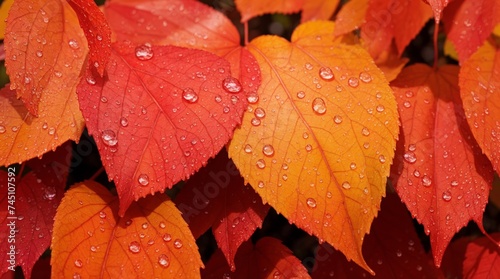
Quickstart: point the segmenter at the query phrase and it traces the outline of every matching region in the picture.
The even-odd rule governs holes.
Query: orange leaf
[[[363,246],[363,253],[367,261],[374,269],[376,276],[371,278],[389,279],[394,278],[418,279],[425,278],[442,278],[439,270],[433,265],[431,256],[427,254],[415,230],[412,218],[396,194],[389,194],[382,202],[380,215],[375,219],[370,233],[365,239]],[[344,256],[324,242],[315,250],[316,262],[312,274],[314,278],[330,278],[332,273],[335,278],[341,279],[360,278],[370,278],[365,271],[351,262],[347,262]]]
[[[302,23],[307,21],[316,20],[327,20],[331,18],[336,10],[340,0],[315,0],[311,1],[304,1],[301,18]]]
[[[155,278],[200,278],[199,270],[203,265],[200,258],[195,241],[190,232],[180,213],[166,195],[151,196],[132,205],[123,218],[118,218],[118,199],[112,195],[101,185],[92,181],[86,181],[72,187],[65,195],[57,211],[55,219],[52,246],[52,277],[59,278],[72,278],[81,276],[83,278]]]
[[[347,33],[360,28],[363,23],[365,22],[365,18],[368,7],[369,0],[351,0],[343,5],[336,18],[336,22],[334,34],[337,36]]]
[[[263,36],[252,41],[248,47],[257,59],[263,74],[263,82],[258,92],[259,98],[250,100],[250,107],[245,114],[241,128],[237,129],[228,149],[230,155],[244,177],[265,201],[302,229],[328,242],[369,271],[361,253],[362,240],[378,210],[381,198],[385,193],[386,178],[393,155],[398,131],[398,123],[396,102],[382,72],[376,67],[368,54],[361,47],[345,45],[333,37],[334,22],[316,21],[300,25],[294,32],[291,43],[281,38],[273,36]]]
[[[417,35],[426,22],[432,17],[432,9],[422,1],[418,0],[370,0],[365,19],[366,21],[363,25],[361,31],[361,36],[369,53],[375,58],[382,52],[389,49],[392,41],[394,38],[397,48],[399,56],[413,38]]]
[[[376,65],[385,73],[386,78],[389,82],[394,80],[399,74],[402,70],[404,66],[408,63],[409,59],[405,57],[399,57],[395,48],[394,43],[389,50],[383,52],[379,55],[375,61]]]
[[[17,97],[22,99],[29,112],[36,116],[40,116],[39,108],[43,95],[51,95],[50,98],[55,99],[62,98],[56,96],[62,92],[74,90],[72,86],[76,81],[86,54],[85,44],[82,40],[82,32],[78,24],[75,14],[66,2],[61,0],[20,0],[15,2],[10,11],[7,21],[7,35],[5,39],[6,65],[11,82],[11,89],[17,89]],[[60,118],[61,114],[55,117]],[[61,76],[63,72],[65,76]]]
[[[261,227],[263,220],[269,209],[269,205],[263,205],[261,199],[254,190],[244,185],[244,181],[233,162],[229,158],[224,148],[214,159],[209,161],[208,165],[193,175],[186,183],[176,198],[176,203],[184,218],[189,225],[195,238],[199,237],[211,227],[219,248],[224,254],[230,267],[234,270],[234,258],[239,246],[253,234],[256,228]]]
[[[252,18],[258,16],[268,13],[282,13],[286,14],[291,13],[295,13],[299,12],[302,8],[304,4],[305,0],[276,0],[272,1],[262,0],[235,0],[236,6],[241,15],[241,22],[246,22]]]
[[[296,258],[288,248],[282,244],[280,240],[269,237],[263,237],[254,246],[251,241],[244,242],[239,249],[235,259],[236,265],[236,270],[232,273],[226,262],[222,253],[219,249],[210,259],[205,270],[202,271],[203,277],[208,279],[231,278],[245,279],[264,278],[310,278],[305,267],[301,264],[300,260]]]
[[[132,201],[152,193],[162,191],[180,181],[188,178],[206,163],[208,159],[216,155],[230,139],[236,126],[241,122],[241,117],[247,106],[246,98],[238,80],[233,78],[227,62],[223,58],[204,51],[171,46],[152,46],[147,44],[136,46],[129,43],[114,43],[105,79],[98,78],[82,80],[78,88],[80,107],[86,119],[86,123],[90,134],[94,135],[105,168],[109,178],[115,181],[120,199],[120,216],[124,213]]]
[[[449,0],[424,0],[426,3],[430,5],[433,11],[435,20],[438,25],[440,21],[443,9],[448,5]]]
[[[460,71],[459,82],[460,80],[460,94],[462,99],[466,117],[473,134],[484,154],[490,159],[496,172],[500,174],[500,105],[500,96],[499,92],[500,88],[500,44],[490,39],[475,53],[464,63]]]
[[[6,0],[1,3],[0,12],[0,39],[4,39],[6,27],[6,21],[8,14],[9,11],[14,1],[15,0]]]
[[[500,248],[490,239],[483,237],[475,239],[461,238],[451,243],[444,256],[443,261],[443,269],[447,277],[445,278],[500,278]],[[500,242],[500,233],[497,232],[490,236],[497,242]]]
[[[422,64],[415,64],[405,69],[391,85],[395,92],[402,123],[402,138],[399,142],[394,163],[393,180],[398,193],[412,214],[423,225],[430,238],[435,263],[439,265],[446,247],[454,234],[471,220],[475,221],[482,229],[482,218],[493,176],[491,165],[485,156],[481,154],[479,147],[472,137],[470,129],[466,122],[458,91],[458,66],[443,66],[436,70]]]
[[[90,57],[90,65],[97,69],[97,72],[102,76],[104,75],[104,71],[108,62],[109,56],[111,52],[111,30],[102,12],[93,0],[67,0],[77,14],[81,28],[84,30],[88,43],[90,49],[89,53]]]

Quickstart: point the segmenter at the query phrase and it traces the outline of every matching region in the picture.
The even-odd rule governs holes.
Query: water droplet
[[[257,118],[261,119],[264,118],[266,114],[264,109],[263,109],[259,107],[255,109],[254,114]]]
[[[263,188],[264,186],[264,182],[263,181],[259,181],[257,186],[259,187],[257,188]]]
[[[105,219],[106,217],[106,213],[102,211],[99,212],[99,216],[101,219]]]
[[[334,79],[334,75],[332,71],[329,67],[321,67],[319,71],[319,74],[322,79],[328,81],[330,81]]]
[[[92,252],[96,252],[97,251],[97,247],[95,246],[91,246],[90,249]]]
[[[174,240],[174,244],[173,242],[175,248],[180,249],[183,245],[181,240],[179,239]]]
[[[410,151],[414,152],[416,149],[416,144],[409,144],[408,149]]]
[[[350,168],[351,170],[355,170],[357,167],[357,166],[354,162],[350,164]]]
[[[150,44],[146,43],[147,44],[144,44],[135,48],[135,54],[138,59],[143,61],[148,60],[150,60],[153,56],[154,54]]]
[[[182,96],[185,101],[189,103],[196,103],[198,99],[198,95],[197,94],[193,89],[188,87],[183,90]]]
[[[312,146],[309,144],[308,143],[305,147],[306,151],[309,152],[312,150]]]
[[[91,85],[95,85],[96,84],[96,80],[91,76],[87,76],[86,78],[86,82]]]
[[[351,187],[350,183],[346,181],[345,180],[342,184],[342,187],[345,189],[350,189]]]
[[[405,93],[406,97],[410,98],[413,97],[413,92],[411,91],[406,91]]]
[[[451,186],[455,187],[459,185],[459,182],[455,180],[454,180],[452,181],[451,182]]]
[[[337,115],[335,115],[333,119],[336,124],[341,124],[343,120],[343,118],[341,116]]]
[[[25,76],[24,81],[25,84],[29,84],[31,82],[31,78],[30,77],[26,77]]]
[[[397,257],[401,257],[402,256],[402,252],[399,250],[398,249],[396,253]]]
[[[252,151],[252,146],[248,144],[246,144],[244,148],[244,151],[247,153],[251,153]]]
[[[382,163],[382,164],[386,162],[386,159],[384,155],[380,155],[379,158],[380,163]]]
[[[406,108],[410,108],[411,107],[411,103],[407,101],[406,100],[403,104],[404,107]]]
[[[422,179],[422,184],[427,187],[431,186],[432,182],[432,180],[426,175],[424,175]]]
[[[281,277],[281,273],[279,271],[275,271],[273,274],[273,279],[280,279]]]
[[[0,126],[0,134],[2,134],[6,132],[6,130],[5,126],[1,125]]]
[[[382,105],[378,105],[376,108],[377,111],[379,112],[383,112],[385,109],[386,108]]]
[[[247,97],[247,99],[248,103],[253,104],[257,103],[259,100],[259,98],[257,94],[249,94]]]
[[[358,87],[359,83],[359,82],[358,78],[354,77],[352,77],[348,79],[348,85],[353,88],[354,88]]]
[[[117,145],[118,141],[116,137],[116,134],[111,130],[106,130],[102,131],[101,137],[105,145],[112,147]]]
[[[258,161],[257,159],[256,166],[260,169],[264,169],[266,166],[266,164],[264,160],[263,159],[259,159]]]
[[[79,268],[81,268],[83,266],[83,262],[81,260],[77,259],[76,261],[75,259],[74,265]]]
[[[265,145],[264,145],[262,150],[263,154],[269,157],[272,157],[274,154],[274,149],[272,145],[267,144]]]
[[[408,151],[410,152],[406,152],[403,156],[405,161],[411,164],[415,163],[417,160],[416,156],[414,152]]]
[[[79,47],[79,45],[77,41],[73,39],[70,39],[68,43],[70,47],[74,49],[78,49]]]
[[[305,97],[305,92],[303,91],[298,91],[297,94],[297,98],[302,99]]]
[[[43,52],[39,50],[40,51],[36,51],[36,56],[40,58],[43,57]]]
[[[170,263],[169,260],[168,256],[164,255],[166,254],[161,254],[158,258],[158,264],[163,267],[165,268],[169,266]]]
[[[359,76],[359,79],[364,82],[367,83],[371,82],[372,80],[372,78],[370,74],[366,72],[361,72]]]
[[[127,127],[128,125],[128,119],[124,117],[121,117],[120,119],[120,123],[122,127]]]
[[[252,118],[251,123],[253,126],[258,126],[262,123],[261,122],[260,120],[256,118]]]
[[[283,180],[286,181],[287,181],[288,177],[285,173],[282,177]]]
[[[448,202],[448,200],[449,202],[452,198],[451,192],[447,191],[445,191],[444,193],[443,191],[442,198],[443,200]]]
[[[218,94],[215,98],[215,100],[218,104],[219,103],[222,101],[222,97],[219,95]]]
[[[370,134],[370,132],[368,128],[364,127],[363,126],[361,133],[362,131],[362,135],[367,136],[371,135]]]
[[[53,127],[49,128],[48,133],[50,135],[54,135],[55,133],[55,129],[56,128]],[[17,131],[17,127],[12,127],[13,132]]]
[[[226,91],[230,93],[239,93],[242,89],[242,87],[238,79],[228,76],[230,77],[226,77],[223,81],[223,86]]]
[[[306,202],[309,207],[311,208],[315,208],[317,205],[315,199],[311,198],[307,198]]]
[[[163,235],[163,239],[166,243],[167,242],[171,241],[172,238],[170,234],[167,233]]]
[[[136,241],[132,241],[129,245],[129,249],[132,253],[136,254],[139,253],[141,248],[139,243]]]
[[[308,63],[307,64],[306,62],[305,67],[307,70],[312,70],[313,68],[312,64]]]
[[[314,112],[321,115],[325,113],[327,109],[326,110],[326,105],[323,99],[318,97],[319,98],[315,98],[312,103],[312,108]]]
[[[138,180],[139,184],[143,186],[147,186],[149,183],[149,179],[148,175],[143,173],[139,175]]]
[[[304,140],[305,139],[309,138],[309,136],[307,132],[304,132],[303,135]]]

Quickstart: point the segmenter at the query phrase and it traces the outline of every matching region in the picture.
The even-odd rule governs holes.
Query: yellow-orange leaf
[[[241,15],[241,22],[246,22],[250,19],[257,16],[267,13],[295,13],[301,10],[305,0],[276,0],[272,1],[262,0],[235,0],[236,6]]]
[[[335,35],[341,35],[352,31],[359,28],[365,22],[365,18],[366,12],[368,8],[368,0],[351,0],[344,5],[343,5],[341,9],[337,15],[336,22]]]
[[[314,20],[327,20],[331,18],[337,7],[340,1],[341,0],[315,0],[313,1],[305,1],[303,5],[302,15],[301,18],[301,22],[304,22]]]
[[[398,119],[395,99],[382,72],[375,66],[368,53],[359,46],[346,45],[333,37],[334,22],[316,21],[301,25],[295,31],[290,42],[275,36],[258,37],[247,46],[259,63],[263,78],[258,100],[251,98],[249,108],[245,114],[241,128],[236,130],[228,151],[244,177],[265,201],[302,229],[328,242],[369,271],[361,252],[362,241],[379,209],[380,202],[385,193],[385,183],[393,156],[398,130]]]
[[[6,0],[2,2],[0,9],[0,39],[4,39],[5,32],[6,26],[5,20],[7,19],[8,13],[14,1],[12,0]]]
[[[91,181],[87,181],[72,187],[65,195],[57,211],[55,219],[52,246],[52,256],[51,261],[53,278],[200,278],[202,264],[195,241],[187,225],[182,218],[180,213],[166,195],[151,196],[131,205],[129,209],[123,218],[118,218],[118,198],[114,196],[98,183]]]
[[[489,40],[481,47],[467,60],[463,64],[459,77],[460,92],[467,120],[471,128],[473,134],[483,152],[490,160],[496,172],[500,174],[500,85],[500,41]]]

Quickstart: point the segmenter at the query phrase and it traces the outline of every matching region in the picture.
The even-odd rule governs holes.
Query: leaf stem
[[[244,24],[244,45],[247,46],[248,44],[248,21],[245,21]]]
[[[100,169],[89,178],[89,180],[93,180],[94,181],[104,170],[104,169],[102,166]]]
[[[434,62],[433,69],[436,70],[438,65],[438,41],[439,27],[439,23],[436,19],[435,21],[435,24],[433,40],[434,52]]]

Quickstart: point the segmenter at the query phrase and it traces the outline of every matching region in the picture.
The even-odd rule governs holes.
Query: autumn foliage
[[[500,2],[493,0],[352,0],[210,1],[180,0],[111,0],[99,7],[91,0],[4,0],[0,10],[0,32],[3,42],[0,52],[10,82],[0,90],[0,234],[0,275],[9,279],[15,268],[27,278],[370,278],[500,278],[499,222],[500,196],[500,28]],[[278,23],[285,18],[292,35],[267,35],[254,22]]]

